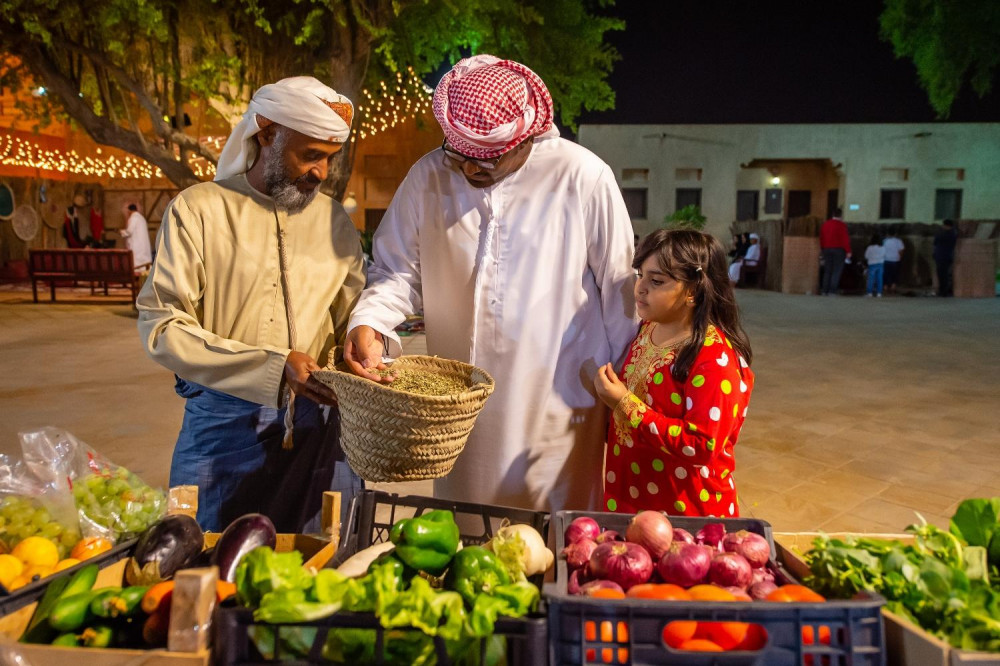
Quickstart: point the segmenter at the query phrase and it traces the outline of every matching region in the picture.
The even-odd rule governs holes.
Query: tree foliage
[[[931,104],[940,118],[947,118],[956,97],[963,87],[969,83],[979,97],[985,96],[991,89],[1000,59],[1000,3],[995,0],[885,0],[885,7],[880,19],[882,39],[892,43],[896,56],[912,58],[921,84],[926,91]]]
[[[625,28],[623,22],[608,15],[614,0],[185,0],[0,0],[0,48],[21,62],[4,73],[2,84],[11,86],[30,78],[47,89],[48,101],[32,109],[40,119],[55,111],[71,118],[99,143],[119,147],[157,166],[175,184],[182,187],[197,181],[190,162],[198,157],[215,164],[218,155],[198,141],[198,127],[184,128],[184,109],[210,110],[231,124],[239,119],[256,87],[286,76],[311,74],[358,102],[362,88],[377,90],[377,82],[411,66],[419,76],[427,76],[471,53],[491,53],[525,62],[545,80],[552,93],[560,121],[571,128],[582,111],[614,108],[614,94],[606,80],[619,54],[603,41],[606,32]],[[341,195],[349,176],[353,150],[344,150],[334,165],[332,191]]]

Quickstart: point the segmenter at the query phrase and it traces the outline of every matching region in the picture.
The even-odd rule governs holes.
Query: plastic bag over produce
[[[2,552],[8,552],[27,537],[38,536],[51,540],[57,547],[60,558],[64,558],[80,538],[79,519],[72,495],[67,485],[51,485],[36,477],[30,468],[21,460],[16,460],[5,454],[0,454],[0,542],[7,548]]]
[[[165,515],[167,501],[164,491],[149,486],[126,468],[116,465],[67,431],[49,426],[37,430],[19,433],[24,463],[47,487],[70,490],[75,503],[83,536],[100,536],[116,542],[136,536]]]

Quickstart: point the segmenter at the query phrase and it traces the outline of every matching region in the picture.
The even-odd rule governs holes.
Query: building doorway
[[[812,194],[811,190],[790,190],[788,194],[788,217],[793,218],[804,217],[810,215]]]

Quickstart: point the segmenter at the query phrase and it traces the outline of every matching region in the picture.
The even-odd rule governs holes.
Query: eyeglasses
[[[488,171],[495,170],[503,155],[497,157],[490,160],[475,159],[467,156],[454,150],[447,145],[447,141],[444,140],[441,147],[446,156],[451,159],[454,163],[459,165],[466,162],[470,162],[482,169]]]

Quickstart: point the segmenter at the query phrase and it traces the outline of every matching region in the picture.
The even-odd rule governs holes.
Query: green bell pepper
[[[445,510],[435,510],[420,516],[399,521],[390,529],[390,539],[396,546],[394,553],[402,562],[415,569],[436,576],[441,575],[447,568],[458,548],[460,534],[452,512]]]
[[[490,594],[497,586],[510,584],[510,577],[505,567],[492,552],[480,546],[469,546],[458,552],[453,558],[444,582],[446,588],[458,592],[470,607],[474,605],[477,597],[483,593]]]

